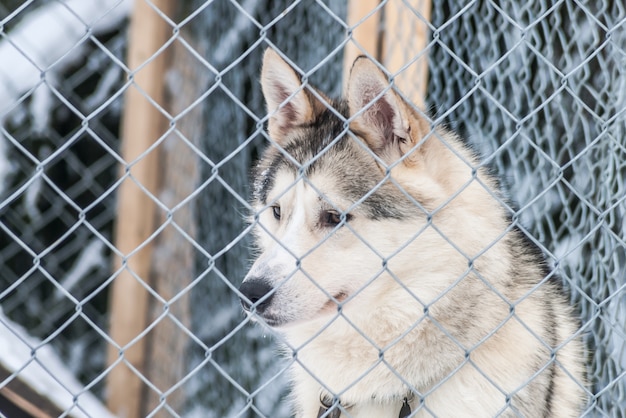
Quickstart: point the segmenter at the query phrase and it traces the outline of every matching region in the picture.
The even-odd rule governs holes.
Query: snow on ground
[[[93,394],[87,392],[65,365],[53,349],[48,345],[42,345],[41,341],[30,336],[24,328],[6,318],[0,309],[0,363],[7,370],[16,374],[19,379],[40,394],[48,399],[62,410],[70,411],[70,417],[88,417],[113,418],[112,414],[107,410]],[[9,376],[9,381],[0,381],[0,387],[13,380]]]

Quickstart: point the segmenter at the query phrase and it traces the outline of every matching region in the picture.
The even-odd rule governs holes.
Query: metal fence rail
[[[373,12],[351,19],[354,3],[317,0],[287,1],[184,0],[179,2],[131,0],[6,1],[0,4],[0,327],[0,412],[8,414],[12,393],[41,408],[45,398],[50,416],[103,416],[103,404],[118,416],[288,416],[285,362],[276,355],[275,339],[269,329],[251,325],[241,311],[236,291],[252,261],[250,229],[247,223],[250,169],[268,142],[263,126],[267,116],[258,80],[263,49],[272,45],[307,75],[310,83],[335,96],[341,95],[346,49],[354,46],[386,63],[400,58],[408,72],[416,62],[427,65],[427,77],[419,88],[433,120],[461,134],[501,176],[505,194],[516,204],[512,216],[530,239],[537,243],[581,314],[581,331],[589,351],[588,372],[590,399],[584,416],[626,416],[626,8],[618,0],[506,2],[482,1],[364,1]],[[125,251],[121,242],[128,231],[114,229],[120,224],[121,189],[129,185],[149,205],[156,218],[139,245]],[[124,154],[124,144],[136,140],[121,134],[130,90],[154,111],[155,132],[137,158]],[[140,59],[138,65],[129,63],[128,27],[146,18],[165,29],[167,41]],[[147,304],[143,311],[127,304],[115,315],[114,286],[129,280]],[[160,80],[162,99],[147,93],[139,77],[160,59],[167,63]],[[375,29],[375,52],[368,49],[359,30],[374,20],[385,23]],[[144,184],[137,171],[156,155],[155,187]],[[399,34],[414,36],[419,27],[427,36],[419,52]],[[116,336],[115,325],[128,329],[139,319],[140,329],[125,341]],[[134,381],[125,387],[110,383],[121,369]],[[149,260],[144,275],[137,266],[143,256]],[[138,2],[146,6],[142,15],[131,15]],[[123,410],[127,397],[136,397],[132,409]]]

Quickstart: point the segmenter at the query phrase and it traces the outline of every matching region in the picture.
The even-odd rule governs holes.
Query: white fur
[[[427,123],[391,89],[379,94],[392,111],[392,120],[379,113],[367,113],[367,101],[376,97],[376,86],[384,86],[382,73],[369,61],[361,59],[355,63],[348,88],[354,132],[368,132],[362,141],[382,158],[381,171],[391,164],[391,178],[411,196],[428,196],[427,212],[404,219],[369,219],[358,204],[343,197],[336,178],[318,170],[304,180],[288,168],[279,169],[266,203],[257,202],[257,237],[261,253],[245,280],[262,276],[271,282],[275,294],[263,315],[278,321],[287,345],[286,351],[295,358],[292,368],[294,410],[298,417],[317,417],[321,393],[338,397],[346,409],[346,417],[397,417],[405,395],[410,397],[414,416],[481,417],[547,413],[545,382],[553,379],[551,416],[574,417],[582,410],[584,385],[581,341],[573,337],[577,327],[570,308],[553,285],[535,286],[544,277],[540,266],[526,262],[525,247],[509,226],[493,180],[478,167],[475,159],[454,135],[441,130],[431,131]],[[287,75],[290,67],[274,53],[267,53],[263,73],[280,74],[289,81],[279,86],[283,92],[298,88]],[[319,214],[329,207],[352,214],[350,221],[334,229],[315,227]],[[295,95],[300,114],[315,114],[314,104],[307,108],[308,97]],[[281,80],[263,77],[266,96]],[[394,123],[392,131],[400,140],[390,141],[382,124]],[[289,141],[289,130],[283,130],[275,140],[282,146]],[[281,219],[275,219],[271,208],[280,205]],[[516,413],[506,404],[508,395],[514,407],[523,409]],[[366,88],[366,99],[353,98]]]

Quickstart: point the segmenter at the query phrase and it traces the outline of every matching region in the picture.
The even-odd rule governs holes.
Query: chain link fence
[[[313,1],[187,0],[173,3],[139,0],[151,12],[133,16],[132,0],[8,1],[0,2],[0,265],[0,412],[10,417],[18,397],[54,416],[105,416],[104,405],[117,416],[255,417],[289,416],[285,362],[278,357],[272,332],[249,323],[241,312],[237,290],[250,265],[252,244],[247,223],[250,169],[267,143],[263,130],[266,113],[258,80],[263,49],[273,45],[310,76],[310,83],[338,97],[342,90],[346,36],[367,19],[348,22],[349,2]],[[505,2],[448,0],[432,3],[430,16],[422,16],[412,1],[372,2],[382,14],[391,3],[403,14],[402,27],[382,27],[386,35],[380,56],[405,53],[406,64],[415,58],[397,34],[419,25],[428,27],[425,49],[428,71],[425,106],[436,121],[460,133],[502,177],[504,191],[518,207],[513,217],[542,251],[581,314],[581,327],[588,350],[589,402],[584,416],[625,417],[626,405],[626,7],[618,0]],[[155,220],[141,245],[126,252],[120,247],[121,192],[124,183],[131,183],[146,199]],[[130,90],[138,91],[163,127],[137,158],[125,155],[123,141],[136,141],[120,133],[129,109],[124,99]],[[129,64],[129,28],[143,17],[157,21],[167,32],[166,43],[144,55],[138,68]],[[147,307],[127,306],[120,317],[114,314],[114,290],[124,271],[129,271]],[[164,87],[164,99],[153,99],[138,79],[140,72],[162,57],[167,64],[156,84]],[[120,410],[112,377],[122,368],[137,380],[122,389],[139,399],[133,410]],[[138,171],[143,161],[157,154],[156,188],[142,184]],[[140,330],[126,342],[113,335],[114,322],[141,319]],[[138,273],[135,262],[150,247],[147,273]],[[131,351],[143,344],[137,361]]]

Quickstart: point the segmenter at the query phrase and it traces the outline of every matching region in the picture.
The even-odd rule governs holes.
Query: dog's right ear
[[[262,89],[266,103],[269,117],[268,126],[268,131],[271,138],[282,146],[287,145],[289,131],[295,127],[312,122],[318,114],[324,110],[325,106],[314,96],[307,89],[312,87],[304,86],[298,73],[276,52],[269,47],[264,54],[261,76]]]
[[[414,152],[416,146],[430,131],[429,123],[425,118],[413,110],[412,105],[406,102],[391,86],[386,76],[372,60],[362,56],[355,60],[348,79],[347,92],[350,115],[352,120],[351,127],[352,132],[360,132],[368,146],[388,165],[403,157],[403,164],[413,164],[417,159],[418,152]],[[427,146],[425,144],[419,148],[422,153]]]

